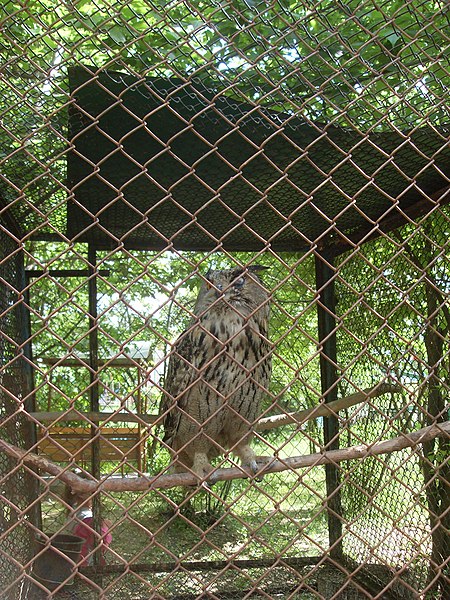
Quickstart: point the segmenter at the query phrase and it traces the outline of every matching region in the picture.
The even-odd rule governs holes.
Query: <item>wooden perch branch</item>
[[[265,431],[293,423],[301,424],[309,420],[324,416],[330,416],[341,410],[345,409],[363,402],[370,398],[374,398],[389,393],[401,392],[402,387],[390,384],[380,384],[327,404],[320,404],[315,407],[294,413],[275,415],[260,419],[255,427],[255,431]],[[157,415],[122,413],[90,412],[81,412],[73,410],[62,412],[37,412],[25,413],[25,415],[42,423],[59,421],[80,421],[84,420],[94,423],[104,422],[117,423],[124,423],[131,422],[151,425],[158,419]]]
[[[293,413],[281,414],[263,418],[259,420],[255,427],[255,431],[263,431],[268,430],[292,423],[301,424],[309,420],[324,416],[330,416],[335,415],[339,411],[361,403],[371,398],[378,397],[387,393],[391,393],[400,392],[402,388],[391,384],[380,384],[378,385],[326,404],[324,403],[308,409]]]
[[[193,474],[185,473],[168,475],[164,474],[148,477],[144,476],[133,479],[125,477],[114,479],[106,477],[98,482],[84,479],[42,457],[12,445],[0,439],[0,450],[20,462],[55,476],[58,480],[68,484],[74,492],[119,491],[142,491],[156,489],[166,489],[179,486],[192,486],[198,484],[198,480]],[[348,448],[310,455],[293,457],[280,460],[269,458],[267,463],[261,468],[261,474],[273,473],[331,463],[335,464],[346,460],[363,459],[367,457],[389,453],[412,447],[438,437],[450,437],[450,420],[437,425],[433,425],[408,434],[404,434],[395,438],[368,445],[360,445]],[[241,468],[235,468],[218,469],[214,474],[214,482],[244,478],[248,476]]]

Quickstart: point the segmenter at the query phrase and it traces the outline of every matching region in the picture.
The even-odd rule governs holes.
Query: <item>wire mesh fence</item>
[[[18,246],[2,230],[1,235],[1,329],[2,335],[0,339],[1,373],[1,400],[0,411],[2,439],[17,446],[25,447],[30,440],[30,426],[19,409],[29,404],[30,385],[28,365],[22,357],[25,339],[24,334],[24,322],[25,314],[17,300],[16,290],[22,288],[23,263]],[[36,487],[33,477],[28,470],[18,468],[17,461],[3,453],[0,460],[2,508],[0,522],[2,540],[1,553],[0,585],[2,589],[11,586],[11,596],[19,594],[22,567],[32,558],[33,549],[27,525],[36,515],[33,506]]]
[[[87,598],[121,599],[160,598],[445,599],[449,593],[448,397],[449,393],[449,226],[448,4],[444,2],[219,1],[205,2],[130,0],[123,2],[78,0],[54,6],[46,0],[8,1],[2,7],[0,49],[2,56],[0,154],[0,478],[0,599]]]

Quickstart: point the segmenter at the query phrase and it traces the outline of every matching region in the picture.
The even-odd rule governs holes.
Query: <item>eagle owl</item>
[[[255,453],[249,445],[252,435],[252,425],[259,416],[261,399],[268,387],[271,371],[270,345],[268,339],[269,296],[256,273],[266,267],[253,266],[208,272],[199,292],[191,325],[176,341],[169,363],[161,408],[164,430],[164,442],[169,448],[174,459],[176,472],[191,470],[203,480],[212,472],[211,460],[227,451],[231,451],[240,458],[242,464],[254,473],[258,470]]]

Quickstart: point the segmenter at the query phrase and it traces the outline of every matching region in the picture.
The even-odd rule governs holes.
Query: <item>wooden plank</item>
[[[49,366],[68,367],[78,367],[89,368],[89,357],[80,357],[74,356],[72,357],[47,357],[42,359],[43,363]],[[147,359],[142,357],[136,358],[122,357],[124,358],[114,358],[98,359],[98,367],[119,368],[132,367],[137,368],[141,367],[141,363]]]
[[[65,411],[39,412],[27,413],[31,418],[42,423],[60,421],[86,421],[97,422],[105,421],[109,423],[141,423],[152,424],[160,418],[158,415],[128,413],[92,412],[83,412],[75,410],[69,410]]]
[[[27,277],[31,278],[40,277],[45,275],[55,277],[75,277],[86,278],[91,275],[90,270],[86,269],[60,269],[38,270],[30,269],[26,271]],[[100,269],[96,271],[96,275],[106,277],[110,276],[110,270],[106,269]]]
[[[63,435],[61,436],[68,435],[85,436],[90,437],[90,429],[84,426],[80,427],[73,427],[67,426],[65,427],[52,426],[38,434],[42,438],[47,435]],[[138,428],[136,427],[109,427],[105,425],[101,425],[96,427],[102,436],[115,435],[124,435],[137,436]]]
[[[92,451],[91,432],[89,428],[83,427],[72,428],[68,427],[53,427],[46,432],[40,434],[38,444],[38,453],[56,462],[68,462],[69,460],[82,461],[90,460]],[[102,427],[101,432],[101,437],[97,438],[99,443],[99,461],[121,460],[126,456],[128,460],[140,461],[141,457],[141,439],[137,428],[110,428]]]

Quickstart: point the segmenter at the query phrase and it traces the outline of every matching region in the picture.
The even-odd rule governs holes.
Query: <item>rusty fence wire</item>
[[[214,0],[203,2],[148,0],[72,0],[55,5],[47,0],[5,0],[0,16],[0,600],[38,600],[42,598],[168,599],[295,598],[310,600],[445,598],[449,597],[449,297],[450,165],[448,95],[449,5],[444,1]]]

